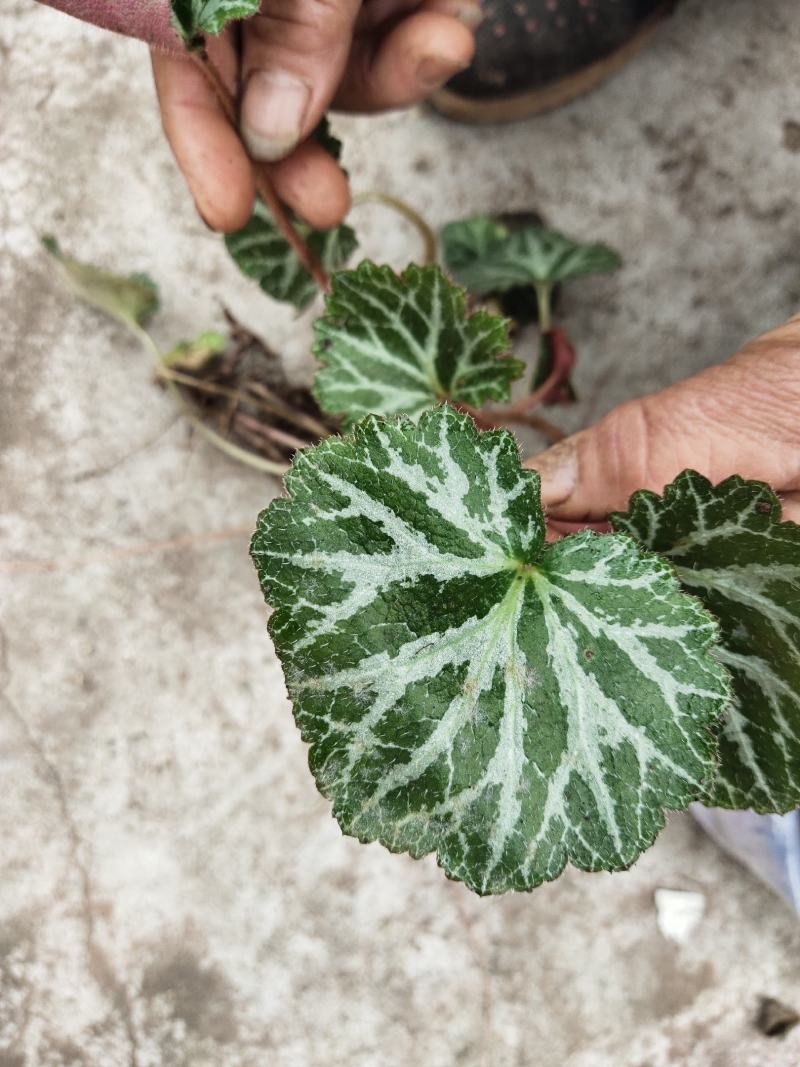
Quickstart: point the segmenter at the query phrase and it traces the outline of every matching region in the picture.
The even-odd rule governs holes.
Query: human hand
[[[601,529],[610,511],[625,509],[630,494],[641,487],[660,492],[681,470],[690,467],[716,482],[734,473],[768,483],[783,500],[783,518],[800,522],[800,315],[782,326],[752,341],[730,360],[662,391],[621,405],[593,426],[570,437],[527,461],[542,475],[542,497],[552,529],[561,534],[589,524]]]
[[[209,40],[208,53],[232,94],[241,101],[239,132],[231,127],[200,68],[184,58],[153,49],[151,55],[164,130],[203,219],[214,229],[231,232],[244,226],[252,212],[255,190],[251,158],[268,167],[271,182],[279,198],[314,227],[327,228],[339,222],[349,208],[349,191],[344,173],[323,147],[307,139],[329,107],[366,112],[413,105],[468,65],[474,50],[473,30],[482,19],[478,0],[365,0],[363,7],[360,0],[264,0],[261,13]]]

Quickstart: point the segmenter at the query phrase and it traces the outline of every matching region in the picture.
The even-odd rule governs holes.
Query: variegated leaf
[[[696,599],[682,594],[670,566],[623,536],[584,532],[547,547],[537,473],[521,470],[515,441],[509,432],[478,433],[470,418],[445,405],[422,414],[419,420],[367,418],[349,438],[332,438],[297,455],[286,481],[288,498],[273,502],[260,516],[251,549],[266,598],[276,608],[269,624],[315,778],[345,833],[419,857],[434,850],[447,874],[483,894],[530,888],[558,875],[568,861],[586,870],[626,868],[653,840],[664,823],[664,809],[682,809],[700,793],[714,766],[714,725],[729,696],[725,672],[709,652],[717,627]]]
[[[696,472],[686,471],[664,490],[663,498],[644,490],[631,497],[628,513],[613,515],[613,525],[669,559],[687,590],[699,597],[720,621],[721,644],[716,654],[733,676],[733,699],[720,736],[720,768],[705,800],[710,805],[779,813],[800,806],[800,525],[781,521],[781,503],[764,483],[732,477],[715,486]]]
[[[316,283],[300,262],[294,251],[278,230],[268,210],[261,200],[257,200],[252,217],[243,229],[226,236],[225,243],[228,251],[242,272],[257,281],[264,292],[275,299],[289,303],[302,310],[312,302],[318,291]],[[342,224],[328,231],[318,231],[301,222],[296,222],[295,226],[320,264],[328,272],[336,270],[346,262],[357,246],[355,234],[349,226]]]
[[[218,35],[230,21],[244,19],[257,13],[260,6],[260,0],[171,0],[172,14],[175,27],[188,47],[195,47],[204,35]]]
[[[409,266],[400,277],[388,267],[362,262],[357,269],[334,275],[332,290],[326,299],[324,316],[315,323],[315,352],[322,365],[313,390],[322,408],[334,414],[343,414],[348,425],[366,415],[403,413],[414,416],[446,399],[478,407],[488,400],[504,401],[509,398],[510,383],[521,375],[525,364],[507,357],[509,345],[506,321],[482,311],[467,316],[463,291],[449,283],[438,267]]]
[[[580,276],[610,271],[620,266],[622,261],[618,253],[606,245],[599,243],[582,244],[542,225],[530,225],[513,230],[501,222],[485,216],[478,216],[444,226],[441,236],[445,263],[455,279],[470,291],[479,295],[494,292],[502,292],[519,285],[550,286]]]

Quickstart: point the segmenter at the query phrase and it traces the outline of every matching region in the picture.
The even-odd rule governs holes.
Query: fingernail
[[[433,89],[439,87],[460,71],[466,68],[467,64],[455,62],[449,58],[437,56],[433,57],[427,57],[420,62],[416,71],[416,77],[419,84],[426,89]]]
[[[256,160],[270,162],[285,158],[299,141],[303,123],[310,102],[311,86],[294,75],[281,71],[255,70],[248,77],[243,97],[240,122],[242,135],[252,157]]]
[[[470,29],[474,30],[484,21],[485,15],[479,6],[472,4],[467,4],[458,9],[456,16],[459,21]]]
[[[556,506],[565,502],[572,494],[576,488],[578,473],[578,463],[577,450],[572,440],[568,439],[532,458],[529,465],[540,472],[542,483],[542,501],[545,506]]]

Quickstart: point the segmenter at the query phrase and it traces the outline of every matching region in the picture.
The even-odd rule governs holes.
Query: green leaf
[[[126,276],[119,275],[78,260],[62,251],[54,237],[48,235],[41,238],[43,247],[54,257],[69,288],[78,298],[134,330],[142,327],[155,314],[159,307],[158,287],[146,274],[138,273]]]
[[[323,147],[337,162],[340,161],[343,148],[342,141],[333,134],[328,116],[324,115],[311,135],[313,139]]]
[[[614,527],[630,534],[674,564],[681,582],[720,620],[721,644],[716,654],[732,675],[733,699],[720,735],[720,768],[704,802],[714,806],[754,809],[763,812],[785,812],[800,805],[800,525],[781,521],[781,503],[767,485],[733,476],[715,486],[695,471],[685,471],[665,489],[663,497],[641,490],[631,498],[628,512],[612,516]]]
[[[289,303],[302,310],[312,302],[318,291],[316,284],[284,237],[280,234],[266,206],[257,199],[252,217],[243,229],[225,237],[225,243],[228,251],[242,272],[257,281],[264,292],[275,299]],[[335,271],[345,263],[357,246],[357,240],[352,228],[343,224],[327,231],[318,231],[297,220],[295,226],[308,245],[312,253],[327,272]]]
[[[247,18],[257,13],[260,6],[260,0],[171,0],[173,24],[187,46],[194,49],[205,35],[218,35],[230,21]]]
[[[180,342],[163,356],[163,364],[169,367],[179,367],[183,370],[192,371],[200,371],[216,356],[224,352],[227,345],[227,339],[217,331],[205,331],[192,340]]]
[[[484,215],[445,225],[441,235],[445,264],[456,280],[470,291],[479,295],[494,292],[502,292],[519,285],[549,286],[580,276],[610,271],[620,266],[622,261],[618,253],[602,243],[581,244],[545,226],[529,225],[513,231],[503,224]]]
[[[368,418],[347,438],[332,438],[299,454],[286,478],[287,496],[261,513],[251,550],[267,600],[274,605],[270,628],[315,778],[345,833],[419,857],[434,850],[447,874],[483,894],[530,888],[559,874],[568,861],[585,870],[626,868],[651,844],[664,822],[664,809],[681,809],[700,794],[715,765],[714,723],[728,700],[727,675],[710,653],[717,626],[696,599],[682,593],[670,566],[623,536],[582,532],[547,547],[537,473],[521,469],[514,437],[506,431],[479,433],[469,417],[443,405],[412,420]]]
[[[488,400],[505,401],[509,398],[510,384],[524,372],[524,363],[505,357],[509,347],[506,321],[481,311],[467,317],[463,292],[448,282],[439,268],[410,266],[399,276],[388,267],[364,262],[355,270],[335,274],[331,292],[326,299],[324,316],[315,322],[315,353],[323,366],[315,380],[314,393],[322,408],[334,414],[343,414],[347,425],[370,413],[385,414],[403,413],[414,416],[446,399],[478,407]]]

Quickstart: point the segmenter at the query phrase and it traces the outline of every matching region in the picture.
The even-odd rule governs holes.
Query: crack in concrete
[[[72,476],[70,480],[74,483],[79,483],[103,477],[113,472],[130,460],[149,450],[171,431],[181,418],[181,413],[175,413],[164,426],[141,442],[103,465],[83,470]],[[51,471],[47,471],[45,475],[50,476]]]
[[[140,1067],[138,1041],[134,1024],[131,999],[124,983],[116,974],[110,959],[97,941],[95,930],[95,910],[94,895],[88,863],[82,856],[85,848],[71,811],[64,782],[56,765],[49,757],[22,714],[9,695],[10,673],[7,636],[0,625],[0,703],[4,704],[39,767],[40,775],[50,786],[55,798],[60,820],[67,837],[70,859],[78,878],[81,902],[81,915],[84,926],[84,942],[89,972],[103,994],[111,993],[111,1002],[121,1018],[129,1046],[129,1067]]]

